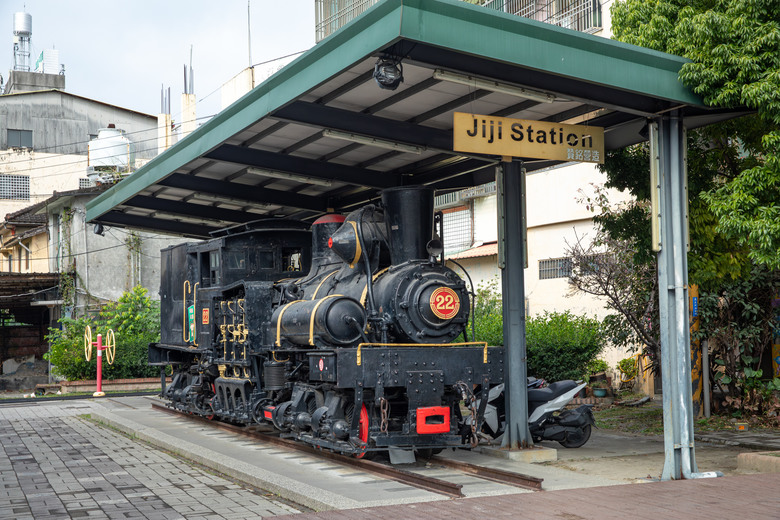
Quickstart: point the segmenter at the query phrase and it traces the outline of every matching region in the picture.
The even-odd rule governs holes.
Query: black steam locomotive
[[[161,342],[149,346],[150,364],[172,368],[172,382],[163,388],[163,397],[177,410],[240,424],[270,423],[285,434],[312,445],[360,457],[369,452],[394,448],[435,451],[448,447],[462,447],[474,444],[476,426],[481,424],[489,387],[503,381],[503,358],[501,349],[473,343],[451,343],[464,333],[469,316],[469,293],[463,280],[443,263],[440,214],[434,219],[432,190],[418,186],[384,190],[381,206],[368,205],[346,216],[326,215],[309,226],[296,221],[268,219],[223,230],[207,242],[176,245],[162,251],[161,311],[162,327]]]

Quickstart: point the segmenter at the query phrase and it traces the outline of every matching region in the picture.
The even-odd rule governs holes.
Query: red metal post
[[[103,350],[104,348],[102,344],[102,334],[98,334],[97,337],[97,391],[93,393],[93,397],[105,396],[105,394],[102,390],[102,364]]]

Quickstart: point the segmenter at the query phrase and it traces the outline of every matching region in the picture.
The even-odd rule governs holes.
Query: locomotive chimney
[[[433,234],[433,213],[434,203],[433,190],[428,188],[416,186],[385,189],[382,193],[382,201],[385,211],[385,220],[388,231],[392,265],[398,265],[411,260],[423,260],[428,258],[426,247]]]

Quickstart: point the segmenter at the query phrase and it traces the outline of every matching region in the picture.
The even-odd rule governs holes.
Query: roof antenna
[[[248,41],[248,52],[249,62],[248,66],[251,68],[253,64],[252,62],[251,45],[251,34],[250,11],[250,1],[252,0],[247,0],[247,19]]]
[[[194,73],[192,65],[193,46],[191,43],[190,55],[190,59],[189,68],[185,63],[184,68],[184,94],[194,94]]]

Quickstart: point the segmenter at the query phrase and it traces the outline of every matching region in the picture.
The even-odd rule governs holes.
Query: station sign
[[[515,157],[556,160],[571,162],[604,163],[604,129],[599,127],[499,117],[455,112],[454,117],[454,128],[453,151]]]

